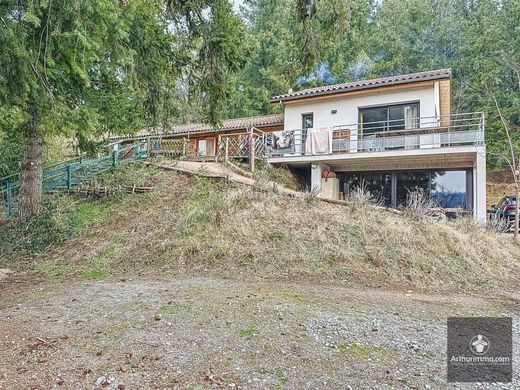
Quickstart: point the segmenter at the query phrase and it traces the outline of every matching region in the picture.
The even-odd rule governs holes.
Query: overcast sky
[[[242,2],[245,0],[232,0],[234,7],[235,11],[238,12],[239,10],[240,5],[244,3]]]

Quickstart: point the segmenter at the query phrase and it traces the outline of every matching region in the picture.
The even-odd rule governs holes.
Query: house
[[[335,198],[347,197],[362,187],[390,207],[399,208],[405,206],[410,193],[423,192],[444,209],[466,210],[479,220],[486,219],[486,151],[484,139],[484,117],[482,113],[451,113],[451,72],[449,68],[431,71],[311,88],[273,97],[271,102],[282,106],[283,114],[228,120],[218,129],[205,125],[184,125],[161,134],[163,145],[182,141],[185,153],[187,144],[192,155],[207,156],[245,157],[252,150],[272,164],[284,164],[300,174],[310,189],[320,196]],[[150,133],[141,135],[159,137]]]

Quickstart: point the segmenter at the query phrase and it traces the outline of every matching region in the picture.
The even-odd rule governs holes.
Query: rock
[[[162,315],[159,313],[158,312],[155,316],[155,320],[158,321],[162,319]]]
[[[95,386],[97,387],[108,384],[108,382],[105,376],[99,376],[95,382]]]
[[[9,269],[0,269],[0,280],[2,280],[6,278],[11,275],[15,274],[15,272]]]
[[[123,384],[119,384],[117,387],[118,390],[125,390],[126,386]]]

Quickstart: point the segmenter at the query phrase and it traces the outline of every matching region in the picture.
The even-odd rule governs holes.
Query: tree
[[[232,13],[232,7],[227,0],[197,0],[188,2],[156,0],[91,0],[87,2],[64,0],[8,0],[0,3],[0,105],[4,113],[17,120],[2,124],[0,130],[5,134],[22,134],[25,146],[25,150],[20,172],[20,219],[26,220],[42,211],[42,181],[44,144],[46,136],[53,134],[65,134],[78,139],[81,149],[92,147],[105,133],[129,133],[143,127],[166,123],[175,115],[179,81],[182,76],[192,79],[191,90],[201,95],[208,103],[207,119],[214,122],[218,121],[222,98],[228,93],[228,80],[234,72],[243,66],[247,52],[246,42],[240,41],[245,25]]]
[[[269,97],[287,92],[289,88],[296,88],[300,86],[300,78],[312,72],[330,57],[336,55],[345,57],[345,53],[339,49],[339,43],[349,39],[352,24],[363,20],[362,14],[369,0],[248,0],[243,8],[243,14],[250,27],[249,39],[253,44],[254,49],[245,68],[233,78],[233,91],[227,104],[229,116],[234,117],[263,114],[279,110],[279,107],[270,104]]]

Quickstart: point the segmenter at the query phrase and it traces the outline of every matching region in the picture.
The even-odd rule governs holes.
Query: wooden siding
[[[439,81],[439,88],[440,110],[440,114],[442,119],[441,122],[441,126],[449,126],[449,120],[451,113],[451,79],[446,79]]]

